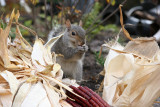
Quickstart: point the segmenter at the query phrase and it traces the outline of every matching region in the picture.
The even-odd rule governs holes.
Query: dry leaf
[[[59,99],[59,94],[55,92],[54,88],[51,87],[51,85],[49,85],[44,81],[43,80],[43,85],[45,89],[50,102],[51,106],[55,106],[56,104],[56,107],[61,107],[59,102],[60,98]]]
[[[23,83],[20,87],[17,94],[16,95],[14,101],[13,101],[13,107],[20,107],[29,92],[31,88],[31,83]],[[33,100],[32,100],[33,101]],[[33,103],[33,102],[32,103]]]
[[[121,9],[122,5],[119,5],[120,13],[120,23],[124,34],[128,39],[133,40],[130,36],[130,35],[126,29],[124,27],[123,23],[123,19],[122,10]]]
[[[56,42],[58,42],[56,41],[64,35],[63,33],[59,35],[50,39],[45,45],[45,47],[48,51],[49,52],[50,52],[52,47],[55,43]]]
[[[143,57],[151,60],[154,59],[154,58],[157,54],[159,51],[159,47],[157,43],[154,39],[152,41],[152,38],[147,40],[144,38],[137,38],[139,39],[134,39],[134,41],[130,41],[126,46],[125,45],[124,52],[131,53],[137,56]],[[137,41],[141,41],[139,42],[137,44]]]
[[[60,100],[60,103],[62,107],[73,107],[73,106],[69,104],[65,101],[64,100]]]
[[[7,41],[11,26],[12,21],[15,15],[14,12],[14,10],[13,10],[11,15],[10,20],[8,25],[5,29],[4,31],[1,27],[0,30],[0,50],[1,48],[0,52],[0,56],[2,59],[5,67],[6,67],[11,64],[8,56]]]
[[[71,85],[76,87],[80,87],[79,86],[76,82],[76,80],[72,80],[68,78],[65,78],[61,81],[64,81],[62,82],[69,86]]]
[[[105,69],[105,76],[104,83],[103,98],[111,105],[117,107],[150,107],[156,99],[156,98],[160,96],[160,88],[158,84],[160,81],[160,77],[158,74],[160,70],[160,66],[153,62],[160,62],[160,59],[157,58],[160,54],[156,52],[160,50],[157,50],[157,45],[156,43],[156,47],[152,48],[150,46],[146,47],[145,46],[152,43],[154,44],[153,40],[149,39],[146,41],[142,41],[144,40],[142,39],[139,40],[144,42],[142,42],[137,43],[136,45],[135,41],[129,41],[135,44],[133,45],[127,45],[128,52],[124,52],[123,49],[125,48],[118,44],[114,45],[110,50],[104,65]],[[134,56],[135,52],[130,51],[133,49],[137,49],[136,51],[136,57],[135,54]],[[152,61],[148,59],[153,57],[154,55],[154,57]],[[141,57],[146,55],[146,58]],[[140,47],[138,44],[142,44]],[[153,52],[152,51],[157,53],[151,53]],[[145,45],[143,45],[143,43],[145,43]],[[149,50],[149,53],[145,53],[148,52]],[[152,65],[149,64],[152,63]]]
[[[39,64],[45,66],[46,64],[43,57],[44,57],[44,51],[45,51],[42,43],[40,39],[39,39],[37,40],[36,40],[34,45],[33,48],[32,54],[31,57],[34,65],[38,65],[37,64],[38,61]],[[36,61],[37,61],[37,62],[36,62]]]
[[[32,86],[29,93],[28,93],[21,106],[22,107],[30,107],[28,106],[33,107],[37,107],[41,105],[41,106],[44,105],[47,107],[51,107],[50,100],[49,102],[48,96],[42,83],[40,82],[37,83],[33,85]]]
[[[1,79],[1,81],[3,77],[3,81],[5,82],[1,83],[0,88],[1,86],[0,91],[0,97],[1,95],[0,99],[1,103],[2,103],[3,107],[10,107],[12,105],[12,101],[18,87],[19,83],[15,76],[10,72],[9,71],[5,71],[0,73]],[[7,83],[8,84],[3,84],[3,83]]]

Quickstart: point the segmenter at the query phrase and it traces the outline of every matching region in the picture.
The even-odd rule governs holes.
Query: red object
[[[66,101],[74,107],[82,107],[82,106],[71,100],[67,98]]]
[[[104,104],[105,106],[106,107],[110,107],[108,103],[102,99],[99,95],[87,87],[85,86],[84,88],[88,90],[90,92],[97,98],[101,101],[100,102]]]
[[[74,107],[81,107],[79,106],[84,107],[110,107],[108,103],[103,100],[99,95],[87,87],[86,86],[84,87],[80,86],[77,88],[73,86],[69,86],[73,89],[74,92],[81,96],[81,97],[75,95],[67,91],[67,95],[71,98],[75,100],[76,101],[72,101],[72,100],[67,98],[66,101],[72,105]],[[82,97],[84,98],[81,98]]]
[[[91,97],[92,100],[93,98],[93,102],[94,101],[99,105],[97,106],[104,107],[106,106],[104,105],[102,105],[104,104],[100,102],[98,98],[97,98],[83,87],[81,86],[79,87],[78,88],[87,94]]]

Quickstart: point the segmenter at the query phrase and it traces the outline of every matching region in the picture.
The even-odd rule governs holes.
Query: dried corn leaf
[[[125,47],[123,51],[125,52],[134,54],[134,55],[149,59],[149,60],[153,60],[155,56],[156,56],[159,51],[159,47],[156,41],[154,40],[148,40],[148,42],[145,38],[141,38],[142,39],[140,40],[139,39],[140,39],[139,37],[138,40],[134,39],[136,40],[132,41],[130,41]],[[139,41],[141,41],[138,43],[136,42]]]
[[[69,86],[71,85],[76,87],[80,87],[79,86],[76,82],[76,80],[72,80],[68,78],[65,78],[61,81],[64,81],[62,82]]]
[[[12,46],[13,44],[14,48],[15,46],[18,51],[24,51],[28,53],[29,55],[26,56],[30,56],[30,55],[32,51],[32,47],[30,45],[29,46],[27,42],[22,39],[25,39],[21,36],[17,36],[19,35],[17,34],[14,40]]]
[[[8,51],[9,53],[9,57],[11,62],[13,62],[18,65],[19,64],[23,64],[24,62],[16,56],[10,51]]]
[[[31,59],[27,58],[27,57],[20,53],[18,53],[19,56],[22,60],[24,64],[25,65],[29,65],[27,66],[32,67],[32,64]]]
[[[6,69],[4,67],[0,65],[0,71],[4,71]]]
[[[34,44],[32,53],[31,57],[34,65],[38,65],[37,62],[41,65],[45,66],[46,65],[48,64],[46,63],[52,64],[52,58],[50,59],[49,57],[48,59],[49,55],[47,57],[46,61],[44,58],[45,58],[45,55],[47,55],[46,49],[44,47],[41,40],[39,39],[38,38],[35,42],[35,44]]]
[[[59,35],[55,37],[54,37],[48,41],[45,45],[45,47],[48,51],[49,53],[51,50],[52,46],[56,43],[58,39],[62,37],[64,34],[63,33]]]
[[[29,93],[28,93],[23,102],[21,106],[22,107],[30,107],[28,106],[32,107],[36,107],[40,105],[41,103],[42,105],[41,106],[45,104],[47,104],[44,106],[49,107],[51,107],[51,105],[46,92],[44,87],[43,86],[41,82],[39,82],[33,85],[32,86]]]
[[[1,73],[0,74],[8,83],[10,88],[10,90],[13,95],[15,94],[19,84],[19,82],[13,74],[14,73],[12,73],[8,71],[5,71]]]
[[[25,50],[19,50],[19,53],[23,54],[24,56],[30,59],[31,59],[31,53]]]
[[[0,100],[0,105],[1,103],[0,107],[11,107],[12,105],[12,101],[13,97],[12,94],[8,94],[6,95],[1,95]]]
[[[14,10],[13,10],[11,15],[10,20],[8,25],[5,29],[4,31],[1,27],[0,30],[0,50],[1,48],[0,53],[0,57],[2,58],[4,65],[4,66],[8,67],[7,66],[11,64],[8,56],[7,43],[8,36],[9,34],[12,21],[15,15],[14,12]]]
[[[139,37],[132,40],[135,41],[138,43],[139,42],[143,42],[157,40],[153,37]]]
[[[16,25],[16,34],[17,36],[15,37],[19,38],[17,37],[21,38],[19,40],[21,44],[20,46],[22,46],[25,50],[26,52],[28,50],[30,53],[32,51],[32,47],[23,37],[20,31],[19,26],[20,25]],[[15,14],[16,23],[18,23],[18,21],[20,14],[18,10],[16,16]]]
[[[73,106],[66,102],[67,101],[61,100],[60,99],[60,103],[62,107],[73,107]]]
[[[160,77],[158,74],[160,70],[160,66],[156,64],[148,65],[152,62],[149,60],[143,60],[145,59],[141,57],[141,54],[145,57],[145,51],[149,52],[148,51],[148,50],[153,51],[151,50],[155,48],[145,48],[144,52],[135,56],[132,52],[128,51],[127,53],[122,53],[123,51],[123,47],[117,44],[111,48],[116,49],[114,50],[111,49],[108,55],[104,65],[105,69],[105,76],[104,83],[103,98],[111,105],[117,107],[149,107],[152,105],[156,98],[160,96],[160,86],[159,88],[158,84],[160,81]],[[153,42],[153,40],[149,39],[145,41],[144,42],[142,38],[142,42],[138,42],[138,44],[147,43]],[[138,48],[139,45],[135,45],[131,48]],[[157,57],[158,53],[157,53],[152,56]],[[138,60],[141,60],[141,65],[139,64]],[[143,63],[148,63],[144,66]],[[142,51],[140,50],[136,49],[138,50],[136,51]],[[153,59],[152,63],[155,61]],[[129,45],[128,48],[130,48]],[[133,42],[135,41],[130,41]],[[117,50],[119,51],[114,51]]]
[[[8,37],[10,30],[12,21],[15,16],[14,11],[13,9],[10,19],[10,20],[8,25],[5,29],[4,31],[1,27],[0,30],[0,50],[1,48],[0,53],[0,58],[2,59],[1,66],[4,66],[6,69],[11,70],[19,70],[22,69],[17,66],[13,64],[11,64],[9,57],[7,46],[7,45],[9,41],[6,40],[9,40]]]
[[[62,80],[62,77],[63,77],[63,72],[62,69],[61,69],[56,73],[56,75],[54,74],[54,72],[51,72],[51,75],[55,75],[55,77],[57,80]],[[52,76],[52,77],[54,77]],[[53,74],[52,73],[53,73]]]
[[[56,63],[57,64],[54,64],[52,72],[52,76],[54,77],[58,74],[56,73],[61,70],[61,66],[60,65]]]
[[[131,40],[133,40],[130,36],[130,34],[128,32],[124,27],[123,23],[123,19],[122,10],[121,9],[122,5],[119,5],[120,13],[120,23],[122,27],[123,32],[126,37]]]
[[[5,84],[1,84],[0,87],[0,93],[1,97],[0,98],[0,102],[2,103],[3,107],[10,107],[12,105],[12,101],[15,94],[17,90],[19,83],[15,76],[10,72],[9,71],[5,71],[0,73],[1,79]],[[2,79],[3,77],[3,81]]]
[[[56,107],[61,107],[59,101],[60,101],[59,94],[55,92],[54,88],[51,87],[54,87],[48,84],[44,81],[43,80],[43,85],[45,89],[51,105],[52,106],[54,107],[56,104]]]
[[[69,87],[65,85],[60,81],[54,78],[52,78],[48,76],[40,74],[39,75],[44,78],[50,80],[48,81],[52,81],[62,87],[63,87],[69,91],[72,92],[72,89]]]
[[[13,105],[11,106],[16,107],[20,107],[28,93],[29,93],[31,87],[31,83],[23,83],[20,87],[17,94],[16,94],[15,98],[13,102]]]

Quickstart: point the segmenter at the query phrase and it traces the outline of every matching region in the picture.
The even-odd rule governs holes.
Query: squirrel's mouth
[[[85,44],[82,42],[78,42],[78,46],[83,46]]]

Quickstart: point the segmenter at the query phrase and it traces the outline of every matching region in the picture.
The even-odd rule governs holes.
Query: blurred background
[[[83,75],[84,81],[80,84],[90,87],[91,89],[101,91],[100,86],[103,79],[103,75],[98,75],[103,69],[105,58],[108,52],[108,49],[103,48],[101,57],[99,57],[99,52],[104,41],[110,41],[114,40],[121,28],[120,23],[119,4],[123,5],[122,9],[123,13],[125,28],[128,30],[132,37],[143,36],[151,37],[155,35],[159,30],[160,26],[160,20],[159,16],[160,12],[160,0],[0,0],[0,26],[4,29],[9,20],[9,16],[13,9],[20,11],[20,15],[19,22],[25,26],[26,26],[37,32],[38,36],[46,42],[50,38],[51,38],[53,34],[59,26],[64,25],[66,19],[70,20],[72,24],[77,24],[81,19],[83,23],[83,27],[86,31],[87,41],[87,45],[89,46],[89,50],[86,54],[84,61],[84,77]],[[34,40],[34,36],[27,31],[21,28],[22,35],[33,45]],[[118,41],[123,45],[127,44],[128,39],[120,32],[120,37]],[[12,27],[10,34],[11,38],[15,38],[15,27]]]
[[[0,10],[1,22],[1,26],[5,26],[5,22],[7,22],[10,14],[13,9],[14,8],[20,11],[21,16],[19,20],[22,24],[36,31],[40,37],[46,40],[52,35],[53,30],[54,30],[59,26],[64,24],[66,19],[68,19],[73,23],[71,24],[78,23],[81,19],[83,23],[83,27],[87,32],[87,40],[92,40],[95,36],[97,34],[101,32],[102,31],[111,30],[116,33],[119,31],[120,27],[120,21],[119,12],[118,8],[119,4],[123,4],[123,8],[124,24],[126,24],[126,28],[129,32],[131,35],[148,36],[153,36],[159,29],[159,15],[160,9],[159,0],[104,0],[0,0]],[[21,29],[22,31],[23,36],[24,36],[29,39],[28,40],[32,42],[32,35],[28,32]],[[10,34],[13,39],[15,35]],[[14,29],[11,30],[14,31]]]
[[[158,20],[160,9],[159,0],[103,0],[0,0],[0,10],[1,22],[1,26],[5,26],[5,22],[8,21],[9,17],[10,14],[13,9],[14,8],[20,11],[21,16],[19,21],[24,25],[36,31],[39,35],[41,37],[45,40],[47,40],[50,33],[51,34],[52,34],[51,30],[52,32],[57,27],[64,24],[66,19],[71,19],[69,20],[73,23],[71,24],[78,23],[81,19],[83,23],[83,27],[87,32],[87,37],[89,41],[93,39],[95,35],[101,32],[102,31],[111,30],[117,33],[119,31],[120,25],[119,16],[119,12],[118,8],[119,4],[123,4],[123,9],[124,23],[126,24],[126,28],[129,32],[131,35],[148,36],[152,36],[158,31],[159,27],[159,23],[160,21]],[[22,31],[23,36],[24,36],[32,41],[32,35],[28,32],[21,29]],[[15,35],[10,34],[13,39]]]

